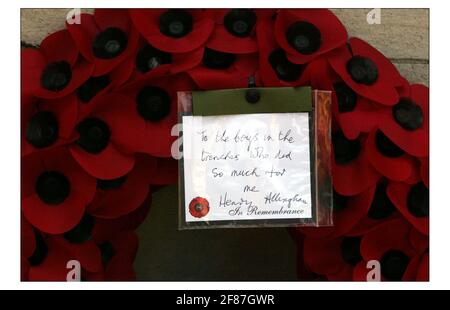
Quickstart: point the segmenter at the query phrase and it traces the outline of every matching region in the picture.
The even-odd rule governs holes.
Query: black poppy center
[[[402,98],[392,109],[394,120],[405,130],[411,131],[415,130],[421,127],[423,123],[423,112],[420,106],[413,102],[407,99]]]
[[[127,34],[120,29],[114,27],[110,27],[99,33],[95,38],[92,44],[92,49],[95,57],[103,59],[110,59],[114,58],[118,56],[126,49],[128,41]]]
[[[366,57],[358,56],[353,56],[347,63],[346,67],[348,72],[353,80],[357,83],[368,85],[372,85],[377,81],[378,77],[378,69],[376,64],[370,59]]]
[[[386,280],[391,281],[399,281],[401,280],[406,269],[409,263],[409,257],[401,251],[397,250],[391,250],[386,252],[381,259],[380,263],[381,267],[381,273]]]
[[[368,217],[375,220],[380,220],[388,218],[395,211],[395,207],[387,195],[386,191],[387,183],[379,183],[376,188],[373,200],[369,209],[368,213]]]
[[[407,197],[407,207],[410,213],[414,216],[420,218],[429,216],[429,189],[425,186],[423,182],[420,182],[413,186],[410,190]]]
[[[48,252],[48,248],[41,234],[36,232],[35,233],[35,239],[36,243],[34,252],[33,253],[28,259],[30,266],[36,266],[41,264],[47,256]]]
[[[203,205],[200,203],[196,203],[194,207],[195,211],[200,212],[203,210]]]
[[[97,154],[104,150],[107,146],[109,142],[110,138],[110,131],[108,125],[103,121],[97,118],[87,118],[82,121],[78,124],[76,129],[79,134],[79,139],[78,137],[77,143],[82,149],[89,153]]]
[[[233,63],[234,62],[236,57],[234,54],[230,53],[222,52],[207,48],[205,48],[203,56],[203,63],[207,68],[214,69],[226,69],[230,67]]]
[[[248,9],[232,9],[225,15],[224,20],[224,25],[227,31],[231,34],[237,37],[248,37],[252,32],[257,19],[256,15],[252,10]]]
[[[37,194],[42,201],[47,204],[52,205],[57,205],[63,203],[69,195],[71,187],[68,178],[64,175],[58,172],[54,171],[46,171],[41,174],[37,179],[35,185],[35,189]]]
[[[286,33],[286,38],[289,44],[297,51],[302,54],[307,55],[311,54],[315,52],[320,48],[321,42],[321,33],[319,29],[314,25],[308,22],[303,21],[299,21],[290,25]]]
[[[391,141],[384,133],[377,129],[375,137],[375,142],[377,150],[382,154],[387,157],[394,158],[404,155],[404,151]]]
[[[146,45],[141,48],[138,53],[136,57],[136,67],[139,72],[145,73],[154,69],[164,64],[169,64],[172,62],[172,58],[171,54],[157,49],[147,43]]]
[[[64,238],[70,242],[72,243],[79,244],[87,241],[91,239],[92,237],[92,232],[94,225],[94,218],[90,215],[86,213],[78,224],[73,228],[64,234]]]
[[[96,77],[91,77],[77,89],[77,95],[81,102],[86,103],[90,102],[98,93],[109,85],[110,81],[108,75],[104,75]]]
[[[156,87],[146,87],[141,90],[138,94],[136,99],[137,105],[137,109],[140,116],[146,120],[153,122],[157,122],[164,118],[170,113],[171,105],[171,99],[168,93],[163,89]]]
[[[271,66],[280,80],[288,82],[296,81],[300,76],[303,70],[303,66],[301,65],[290,62],[286,56],[285,52],[281,49],[277,49],[272,52],[269,56],[268,60]]]
[[[107,265],[110,261],[116,254],[116,250],[115,250],[113,245],[109,242],[105,242],[101,244],[100,243],[99,247],[101,254],[102,261],[104,265]]]
[[[340,194],[335,191],[333,191],[333,211],[335,212],[339,212],[346,209],[347,207],[348,197]]]
[[[26,141],[36,148],[42,148],[47,147],[53,144],[57,140],[59,128],[57,119],[52,112],[46,111],[40,111],[33,115],[28,122],[26,129]]]
[[[97,187],[101,189],[102,190],[112,190],[120,188],[126,181],[127,179],[127,175],[124,175],[124,176],[114,179],[107,180],[101,179],[97,179]]]
[[[360,253],[360,246],[361,238],[359,237],[347,237],[342,240],[340,250],[341,248],[341,254],[342,258],[346,263],[350,265],[355,266],[361,261],[362,261],[362,257]]]
[[[358,157],[362,148],[358,139],[352,140],[347,139],[344,135],[342,131],[337,131],[332,134],[332,140],[335,160],[336,164],[341,165],[346,164],[352,161]]]
[[[51,91],[60,91],[64,89],[70,82],[72,77],[72,72],[71,67],[69,63],[65,61],[59,61],[53,62],[48,64],[43,71],[41,77],[41,86],[45,89]]]
[[[352,111],[355,109],[357,102],[357,94],[346,84],[342,82],[334,84],[334,90],[335,90],[338,102],[338,109],[340,113],[343,113]]]
[[[176,38],[180,38],[185,36],[191,32],[193,27],[193,19],[191,15],[185,10],[181,9],[171,9],[160,15],[159,20],[159,24],[160,32],[165,35],[171,37]]]

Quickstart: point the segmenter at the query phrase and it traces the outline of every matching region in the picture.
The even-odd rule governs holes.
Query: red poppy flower
[[[396,281],[405,280],[406,271],[414,257],[418,254],[412,246],[408,239],[408,236],[412,228],[404,219],[398,219],[396,220],[388,221],[380,225],[375,229],[364,235],[361,241],[360,248],[360,252],[363,260],[354,270],[354,280],[360,280],[365,281],[369,270],[366,267],[366,263],[372,260],[376,260],[380,262],[381,280],[386,281]]]
[[[421,157],[427,157],[429,153],[429,92],[428,87],[419,84],[415,84],[410,86],[409,95],[403,91],[400,100],[396,101],[392,108],[383,110],[382,112],[377,114],[379,126],[379,129],[392,141],[406,152],[414,156]]]
[[[130,131],[117,125],[120,121],[120,117],[113,118],[109,111],[114,109],[115,106],[121,106],[126,103],[121,96],[113,93],[109,93],[98,98],[97,104],[103,108],[93,111],[90,115],[79,121],[76,126],[76,130],[78,138],[75,142],[69,145],[70,152],[77,162],[90,174],[96,178],[103,179],[114,179],[122,176],[129,172],[133,167],[135,162],[134,155],[130,152],[123,151],[118,143],[123,135],[129,135]]]
[[[330,10],[324,9],[293,9],[285,10],[281,9],[277,16],[274,29],[277,42],[288,54],[289,60],[295,63],[302,64],[306,63],[321,55],[345,44],[347,40],[347,32],[344,26],[340,21]]]
[[[203,52],[202,64],[188,71],[187,72],[195,82],[199,88],[207,90],[212,89],[244,88],[249,86],[249,80],[251,77],[255,78],[258,64],[257,54],[235,54],[218,51],[206,47]],[[255,85],[259,85],[259,81],[254,80]]]
[[[78,51],[73,40],[67,30],[61,30],[48,36],[42,41],[39,49],[22,49],[21,54],[21,77],[22,81],[21,90],[24,95],[32,95],[39,98],[52,99],[64,97],[71,93],[88,79],[93,70],[93,65],[78,55]]]
[[[276,41],[273,29],[274,21],[269,18],[261,18],[260,22],[258,22],[256,29],[259,48],[259,74],[264,86],[268,87],[289,86],[293,87],[296,86],[305,85],[307,81],[306,76],[304,73],[306,65],[295,64],[289,60],[284,50],[280,47]]]
[[[260,18],[270,18],[276,11],[272,9],[209,9],[207,12],[214,16],[215,24],[214,30],[206,45],[207,47],[218,51],[235,54],[246,53],[254,53],[258,52],[258,46],[256,38],[256,25]]]
[[[411,177],[412,174],[415,167],[415,159],[411,156],[407,154],[390,140],[381,130],[373,130],[368,136],[366,143],[368,158],[373,167],[384,176],[395,181],[403,181]]]
[[[116,67],[132,54],[136,49],[139,36],[137,30],[134,28],[128,15],[128,11],[124,9],[96,9],[93,15],[89,14],[80,14],[80,23],[66,24],[67,28],[74,40],[81,54],[89,61],[95,64],[95,68],[93,74],[96,77],[104,75]]]
[[[330,63],[335,71],[350,88],[363,97],[367,98],[378,103],[391,106],[396,104],[400,98],[396,87],[404,85],[404,80],[399,73],[396,68],[387,58],[374,48],[362,40],[357,38],[351,38],[348,44],[331,52],[328,58]]]
[[[58,146],[69,143],[75,124],[77,116],[77,105],[76,98],[72,95],[63,98],[51,100],[45,100],[32,97],[26,97],[22,98],[21,107],[21,152],[22,156],[29,155],[35,151]]]
[[[142,152],[159,157],[171,157],[171,146],[177,137],[171,135],[172,128],[178,121],[177,92],[194,89],[194,84],[190,78],[185,74],[180,74],[172,76],[141,80],[131,84],[121,89],[120,92],[112,95],[115,101],[122,103],[108,109],[107,116],[114,123],[114,127],[118,144],[125,150],[129,152]]]
[[[204,10],[196,9],[130,9],[130,15],[134,24],[141,34],[146,38],[150,45],[162,51],[173,53],[184,53],[192,51],[203,46],[213,31],[214,22],[210,14],[206,14]]]
[[[22,211],[27,220],[34,226],[45,232],[55,234],[66,232],[75,226],[81,219],[87,204],[93,199],[96,187],[96,183],[95,179],[86,173],[72,158],[66,148],[56,148],[43,152],[38,152],[23,159],[22,164]]]
[[[358,224],[361,218],[365,217],[369,209],[373,203],[375,188],[372,187],[354,196],[345,196],[341,195],[336,192],[333,193],[333,226],[329,227],[299,227],[295,229],[308,237],[315,238],[336,238],[348,233],[354,226]]]
[[[137,155],[135,165],[129,173],[121,177],[115,179],[107,180],[97,179],[97,191],[93,200],[87,208],[88,212],[96,217],[110,219],[120,217],[133,211],[139,207],[147,197],[149,192],[150,180],[150,176],[156,172],[156,159],[149,156],[141,155]]]
[[[429,188],[422,182],[413,185],[397,182],[393,182],[389,184],[387,192],[390,199],[407,220],[419,231],[424,234],[428,235],[429,231]]]
[[[189,204],[189,211],[192,216],[197,218],[201,218],[207,215],[209,211],[209,203],[207,199],[201,197],[197,197],[193,199],[192,199],[190,203]]]
[[[341,131],[336,131],[332,134],[333,150],[332,170],[333,178],[333,186],[337,193],[347,196],[352,196],[360,193],[375,185],[381,176],[371,165],[368,158],[368,152],[364,142],[365,142],[366,137],[362,136],[356,139],[352,140],[347,139]]]
[[[92,241],[88,241],[78,244],[70,243],[61,236],[56,236],[45,238],[36,233],[36,248],[34,253],[28,260],[30,264],[29,277],[29,281],[66,281],[70,269],[67,268],[68,261],[77,260],[80,264],[82,274],[84,270],[91,272],[98,272],[102,270],[100,251],[98,247]]]
[[[133,231],[125,231],[118,234],[111,239],[100,244],[99,243],[104,270],[97,273],[85,272],[84,276],[87,280],[104,281],[131,281],[136,280],[136,275],[133,266],[134,260],[137,252],[138,244],[138,237]]]

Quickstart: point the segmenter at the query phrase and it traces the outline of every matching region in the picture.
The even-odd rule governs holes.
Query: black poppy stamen
[[[73,228],[64,234],[64,238],[68,241],[75,244],[80,244],[92,239],[92,232],[95,222],[94,223],[94,218],[90,215],[86,213],[78,224]]]
[[[109,242],[105,242],[101,244],[100,243],[99,247],[101,254],[102,261],[104,265],[107,265],[116,254],[116,251],[113,245]]]
[[[208,68],[217,70],[229,68],[234,62],[237,56],[231,53],[222,52],[207,48],[205,48],[203,56],[203,64]]]
[[[53,113],[49,111],[40,111],[33,115],[28,122],[26,129],[25,136],[27,142],[33,146],[37,148],[44,148],[50,146],[55,143],[58,137],[59,129],[58,121]]]
[[[172,54],[159,50],[148,44],[147,44],[141,48],[138,53],[136,57],[136,67],[139,72],[145,73],[154,69],[164,64],[168,64],[172,63]]]
[[[375,144],[378,151],[383,155],[387,157],[394,158],[402,156],[404,153],[404,151],[391,141],[382,131],[378,130],[377,129],[375,136]]]
[[[382,182],[377,185],[373,199],[370,207],[368,213],[368,218],[376,220],[382,220],[387,218],[394,213],[396,209],[395,207],[389,198],[386,191],[387,185],[385,182]]]
[[[353,80],[357,83],[367,85],[372,85],[377,81],[378,77],[378,69],[376,64],[370,59],[366,57],[358,56],[353,56],[347,63],[346,67],[348,72]]]
[[[301,54],[307,55],[312,54],[320,48],[322,40],[320,30],[314,25],[308,22],[303,21],[299,21],[290,25],[286,33],[286,38],[291,47],[292,47]]]
[[[361,260],[362,262],[362,257],[360,252],[360,248],[361,238],[359,237],[346,237],[342,240],[340,250],[341,248],[341,254],[343,261],[352,266],[356,266]]]
[[[35,266],[39,265],[44,261],[47,256],[48,252],[48,247],[45,241],[40,233],[35,232],[35,239],[36,243],[34,252],[33,253],[28,259],[30,266]]]
[[[392,107],[392,111],[394,119],[402,128],[409,131],[413,131],[421,127],[423,123],[424,118],[423,117],[423,112],[420,106],[408,99],[402,98],[396,105]]]
[[[95,38],[92,44],[92,49],[95,57],[103,59],[110,59],[114,58],[118,56],[124,52],[127,46],[128,40],[127,34],[119,28],[111,27],[99,33]]]
[[[334,89],[337,97],[338,105],[338,109],[340,113],[350,112],[354,110],[357,104],[357,95],[348,85],[343,82],[338,83],[334,84]]]
[[[268,60],[271,66],[275,72],[278,78],[283,81],[290,82],[296,81],[300,76],[303,71],[303,65],[295,64],[289,61],[283,49],[277,49],[272,52],[269,56]]]
[[[401,251],[397,250],[390,250],[383,255],[380,261],[381,269],[381,273],[384,278],[389,281],[399,281],[402,279],[403,275],[407,268],[410,260],[406,254]]]
[[[119,188],[125,183],[127,179],[127,175],[124,175],[124,176],[114,179],[107,180],[101,179],[97,179],[97,187],[102,190],[114,190]]]
[[[349,163],[354,160],[359,156],[361,149],[360,143],[358,139],[352,140],[347,139],[344,135],[342,131],[337,131],[332,134],[332,140],[335,160],[336,164],[341,165]]]
[[[344,196],[340,194],[335,191],[333,191],[333,211],[335,212],[339,212],[344,210],[347,208],[348,196]]]
[[[255,13],[250,9],[232,9],[225,15],[224,20],[224,25],[227,31],[234,36],[242,38],[250,36],[253,30],[256,23],[257,18]]]
[[[104,150],[107,146],[109,142],[111,133],[109,128],[107,124],[103,121],[97,118],[87,118],[82,121],[78,124],[76,129],[79,134],[79,138],[76,142],[82,149],[89,153],[97,154]]]
[[[72,76],[72,71],[71,67],[69,63],[65,61],[59,61],[53,62],[48,64],[43,71],[41,77],[41,86],[45,89],[51,91],[57,92],[62,90],[70,83]]]
[[[170,9],[160,15],[159,20],[159,28],[161,33],[167,36],[175,38],[179,38],[183,37],[187,35],[192,31],[193,27],[193,19],[191,15],[185,10],[181,9]]]
[[[91,77],[77,89],[77,96],[80,100],[81,102],[86,103],[90,102],[97,94],[108,86],[110,82],[108,75],[103,75],[101,76],[95,77]]]
[[[51,205],[58,205],[64,202],[69,195],[71,188],[70,183],[67,177],[61,173],[56,171],[46,171],[39,175],[36,181],[35,185],[35,189],[38,196],[44,203]]]
[[[407,209],[412,215],[416,217],[421,218],[429,216],[429,189],[425,186],[423,182],[421,182],[414,185],[410,190],[407,197]]]
[[[161,120],[169,114],[171,109],[171,97],[164,89],[156,87],[144,87],[138,94],[136,98],[137,110],[140,116],[146,120],[152,122],[157,122]]]

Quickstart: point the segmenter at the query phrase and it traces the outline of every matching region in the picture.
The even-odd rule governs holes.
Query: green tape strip
[[[254,103],[247,102],[246,95],[248,88],[240,89],[234,89],[207,91],[195,91],[192,93],[193,97],[193,110],[192,112],[194,116],[207,116],[222,115],[243,114],[266,113],[310,112],[312,110],[311,91],[311,87],[299,87],[295,88],[287,87],[281,88],[256,88],[260,93],[260,98],[258,102]]]

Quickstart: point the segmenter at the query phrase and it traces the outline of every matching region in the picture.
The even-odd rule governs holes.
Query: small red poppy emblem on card
[[[201,218],[207,215],[209,211],[209,203],[207,199],[201,197],[197,197],[193,199],[192,199],[189,205],[189,211],[192,216],[199,218]]]

